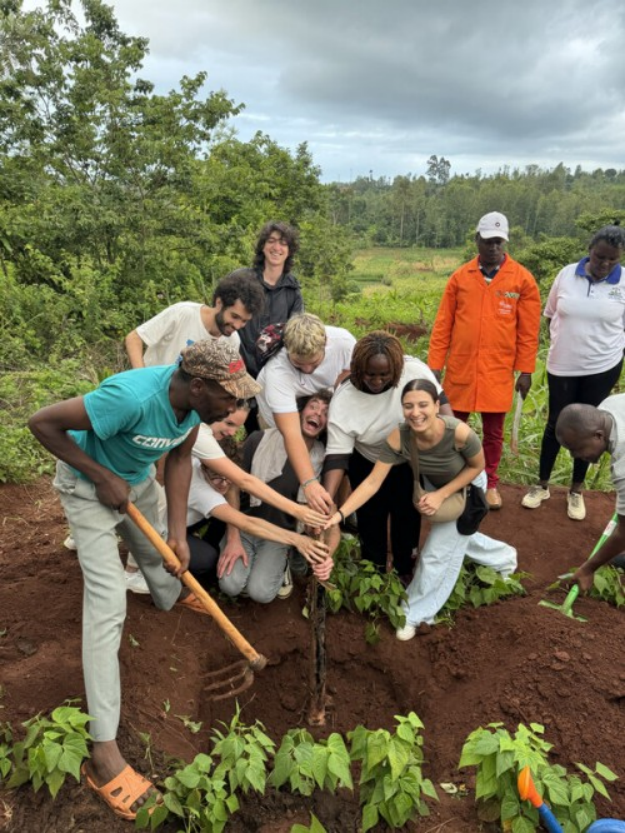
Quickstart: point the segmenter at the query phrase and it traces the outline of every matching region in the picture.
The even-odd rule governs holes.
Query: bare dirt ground
[[[406,828],[421,833],[474,833],[491,829],[477,821],[470,773],[456,770],[462,744],[473,728],[500,720],[512,731],[518,723],[541,722],[561,764],[604,762],[622,779],[610,787],[613,803],[599,800],[599,815],[625,818],[625,753],[622,746],[625,723],[625,619],[623,612],[589,599],[579,599],[574,609],[589,619],[585,625],[537,605],[556,576],[587,557],[613,511],[614,496],[596,493],[587,495],[588,518],[583,524],[566,518],[564,491],[555,491],[550,502],[532,513],[520,507],[521,487],[503,486],[504,509],[488,517],[483,530],[517,546],[521,568],[533,575],[526,583],[529,595],[487,608],[459,612],[454,628],[439,627],[402,645],[386,627],[377,646],[365,644],[362,620],[354,615],[328,616],[328,686],[334,703],[325,732],[346,732],[361,722],[371,728],[394,727],[393,715],[415,710],[425,723],[426,774],[436,783],[466,784],[470,794],[460,799],[441,794],[441,804],[431,803],[432,816]],[[15,726],[39,712],[47,713],[69,698],[84,697],[80,658],[81,574],[75,555],[61,546],[66,533],[62,512],[46,478],[31,486],[0,486],[3,522],[0,531],[0,719]],[[188,611],[158,612],[146,598],[130,595],[121,654],[124,699],[119,742],[129,761],[145,774],[162,776],[168,754],[190,760],[199,751],[210,751],[210,729],[234,714],[235,702],[210,703],[204,694],[205,673],[239,658],[210,619]],[[260,719],[277,742],[287,729],[305,724],[310,626],[301,614],[305,590],[298,587],[289,600],[262,607],[246,601],[226,609],[238,627],[271,662],[240,699],[245,722]],[[134,829],[112,815],[86,786],[70,781],[53,802],[44,790],[35,795],[30,788],[0,793],[0,830],[16,833],[105,833]],[[269,790],[264,798],[246,798],[227,831],[289,831],[294,822],[308,823],[312,809],[329,831],[345,833],[358,830],[357,803],[349,793],[316,795],[310,800]],[[203,724],[199,734],[191,734],[177,715],[187,715]],[[149,734],[153,756],[152,764],[139,733]]]

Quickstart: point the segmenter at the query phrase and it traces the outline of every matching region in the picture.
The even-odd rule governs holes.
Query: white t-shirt
[[[144,362],[146,366],[168,365],[176,362],[184,348],[198,341],[208,339],[217,340],[224,339],[239,353],[240,339],[236,331],[229,336],[220,336],[216,338],[207,331],[203,323],[201,315],[202,304],[191,302],[180,302],[169,307],[135,329],[147,348],[144,355]]]
[[[547,361],[547,370],[554,375],[575,377],[601,373],[613,368],[622,358],[625,345],[625,277],[620,266],[612,273],[618,275],[620,269],[620,282],[611,284],[608,280],[598,282],[590,281],[583,273],[584,258],[579,264],[570,264],[560,271],[552,285],[544,312],[544,316],[551,319],[550,326],[551,341]]]
[[[203,423],[200,424],[197,438],[192,450],[192,456],[200,460],[211,460],[225,457],[225,453],[214,436],[211,427]]]
[[[195,459],[192,462],[192,473],[187,508],[187,526],[191,526],[204,519],[209,518],[214,510],[221,505],[227,504],[225,497],[215,490],[205,477],[202,471],[202,466],[199,460]]]
[[[403,422],[403,412],[401,402],[401,394],[405,385],[413,379],[422,378],[434,383],[440,393],[441,387],[429,367],[417,358],[406,356],[404,368],[398,385],[380,394],[365,393],[355,388],[351,381],[344,382],[335,393],[330,403],[328,423],[328,439],[326,447],[326,456],[333,454],[351,454],[354,449],[371,462],[377,461],[383,443],[394,429]]]
[[[260,414],[270,427],[275,427],[273,414],[297,413],[297,398],[313,394],[328,388],[333,388],[337,378],[344,370],[349,369],[352,351],[356,341],[352,334],[342,328],[325,326],[327,339],[324,359],[318,368],[311,374],[304,374],[290,363],[287,352],[284,348],[263,367],[257,381],[263,388],[257,399]]]

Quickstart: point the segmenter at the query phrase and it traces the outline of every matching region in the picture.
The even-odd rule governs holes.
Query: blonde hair
[[[303,313],[289,318],[284,331],[284,345],[288,353],[304,359],[310,359],[316,356],[325,349],[326,341],[326,334],[324,325],[318,316],[308,313]]]

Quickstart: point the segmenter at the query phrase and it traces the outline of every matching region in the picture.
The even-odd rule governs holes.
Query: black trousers
[[[419,543],[421,516],[412,504],[413,476],[410,466],[407,462],[393,467],[379,491],[357,511],[358,531],[361,544],[362,557],[372,561],[381,569],[385,569],[387,557],[387,529],[389,517],[391,524],[391,545],[393,556],[393,565],[401,576],[412,572],[414,565],[412,553]],[[372,470],[374,465],[355,450],[350,457],[349,470],[349,477],[352,488],[356,489]]]
[[[576,377],[565,377],[548,374],[549,400],[549,412],[547,425],[544,432],[542,441],[539,468],[539,480],[548,482],[561,445],[556,440],[555,427],[560,412],[569,404],[586,404],[596,406],[609,395],[620,376],[623,363],[622,359],[617,365],[602,373]],[[583,483],[590,463],[574,458],[572,483]]]
[[[216,568],[220,553],[220,543],[226,531],[226,524],[216,519],[212,519],[208,521],[204,520],[187,528],[187,541],[190,551],[190,571],[203,585],[212,583],[216,577]],[[202,538],[197,536],[198,530],[203,530]]]

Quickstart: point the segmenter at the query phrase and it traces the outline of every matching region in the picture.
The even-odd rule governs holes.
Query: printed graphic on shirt
[[[136,445],[144,448],[157,449],[169,449],[178,446],[183,442],[193,429],[191,428],[183,435],[174,439],[159,437],[154,437],[142,435],[136,435],[132,437],[132,442]]]

